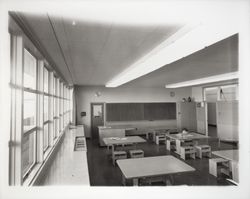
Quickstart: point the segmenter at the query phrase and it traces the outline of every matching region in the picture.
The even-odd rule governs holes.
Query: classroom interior
[[[225,16],[218,18],[220,11],[208,8],[189,18],[190,12],[180,9],[183,13],[171,12],[171,6],[163,9],[160,5],[154,3],[154,15],[149,9],[153,5],[145,3],[144,9],[132,2],[129,6],[114,5],[114,7],[101,7],[106,17],[98,16],[92,5],[88,4],[74,5],[71,10],[64,8],[63,12],[52,10],[38,12],[31,10],[8,10],[8,33],[6,37],[9,48],[8,87],[9,97],[6,114],[9,118],[8,131],[6,135],[8,142],[8,161],[6,177],[9,186],[50,186],[61,185],[96,186],[238,186],[241,181],[240,177],[239,154],[241,146],[239,127],[239,69],[241,42],[240,27],[236,25],[238,21],[228,14],[234,9],[238,12],[238,8],[234,6],[224,10]],[[131,16],[123,14],[130,9]]]

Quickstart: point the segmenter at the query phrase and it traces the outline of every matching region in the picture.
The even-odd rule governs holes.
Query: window
[[[22,185],[24,182],[28,184],[37,173],[35,172],[39,171],[41,164],[47,157],[50,154],[49,151],[60,136],[59,130],[63,132],[63,127],[68,124],[68,118],[63,116],[67,114],[67,92],[68,90],[61,81],[59,77],[55,77],[56,74],[54,74],[48,70],[49,67],[45,66],[46,61],[42,60],[38,60],[26,49],[24,47],[26,41],[20,36],[11,35],[11,77],[10,81],[11,93],[11,120],[10,143],[19,143],[17,144],[10,144],[9,179],[9,185]]]
[[[35,152],[36,146],[36,131],[34,131],[31,133],[24,134],[22,141],[22,168],[23,170],[22,175],[25,176],[31,168],[32,168],[36,161],[36,156]]]
[[[46,151],[46,150],[49,146],[49,126],[47,122],[44,126],[43,132],[44,130],[43,135],[44,133],[43,140],[43,150]]]
[[[36,89],[36,60],[25,48],[24,53],[24,76],[23,74],[24,87],[34,89]]]
[[[24,59],[23,82],[23,118],[22,116],[23,124],[22,149],[22,174],[24,178],[25,178],[36,162],[36,141],[37,133],[36,129],[37,125],[36,117],[37,113],[37,96],[36,92],[37,84],[36,85],[37,79],[37,62],[35,58],[24,48]]]
[[[23,96],[23,105],[24,103],[23,110],[23,126],[24,132],[26,132],[36,127],[36,94],[29,92],[24,91]]]
[[[48,117],[49,105],[49,97],[48,96],[44,96],[44,122],[47,122],[48,121]]]
[[[43,149],[44,153],[48,148],[49,146],[49,95],[48,97],[49,91],[49,73],[47,69],[47,68],[44,67],[44,80],[43,84],[44,92],[44,106],[43,117],[44,124],[43,133]]]
[[[44,67],[44,92],[47,93],[48,93],[48,87],[49,83],[48,85],[49,79],[49,74],[48,70]]]
[[[220,100],[225,101],[239,100],[238,99],[238,86],[236,85],[228,85],[226,86],[221,86],[220,89]]]
[[[204,89],[204,100],[208,102],[223,101],[227,101],[238,100],[238,85],[234,84],[230,85],[220,86],[205,88]]]

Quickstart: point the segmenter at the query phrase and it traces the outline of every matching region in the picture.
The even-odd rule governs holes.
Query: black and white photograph
[[[0,125],[0,199],[59,198],[179,198],[183,199],[194,198],[239,198],[246,199],[250,197],[249,183],[250,171],[250,1],[246,0],[164,0],[124,0],[118,1],[48,0],[0,0],[0,65],[0,98],[1,102]]]

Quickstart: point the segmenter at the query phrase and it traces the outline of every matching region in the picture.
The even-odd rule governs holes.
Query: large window
[[[30,53],[24,46],[25,46],[22,36],[12,36],[11,41],[12,42],[11,49],[12,56],[11,57],[11,80],[10,84],[11,90],[11,120],[10,153],[10,185],[17,185],[28,184],[37,173],[55,145],[60,137],[65,128],[69,124],[67,111],[68,95],[68,89],[56,73],[52,72],[48,63],[44,60],[37,60],[36,56],[41,57],[38,51]]]
[[[29,172],[32,168],[36,161],[36,149],[37,123],[36,119],[37,111],[37,97],[36,90],[37,86],[36,81],[37,77],[36,73],[37,69],[37,61],[25,48],[24,53],[24,59],[23,82],[24,86],[23,93],[23,118],[22,116],[23,124],[22,149],[22,174],[25,178]]]

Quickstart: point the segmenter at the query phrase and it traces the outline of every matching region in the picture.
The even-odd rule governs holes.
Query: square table
[[[103,141],[109,150],[109,146],[113,147],[112,148],[112,153],[114,150],[114,146],[117,145],[136,144],[135,145],[138,143],[143,143],[147,141],[139,136],[127,136],[125,137],[113,137],[103,138]]]
[[[178,159],[171,155],[166,155],[164,156],[160,156],[148,157],[133,159],[127,159],[117,160],[117,164],[120,169],[122,173],[123,182],[126,182],[126,180],[131,179],[133,180],[133,185],[138,185],[138,183],[139,179],[144,178],[150,177],[165,176],[170,175],[176,173],[186,172],[190,172],[195,171],[195,169],[184,162]]]
[[[211,138],[208,136],[193,132],[190,132],[186,134],[179,133],[177,134],[166,134],[167,137],[176,141],[176,153],[179,154],[180,154],[181,150],[180,147],[181,149],[181,142],[185,140],[191,140],[195,141],[195,145],[197,145],[198,141],[198,140],[203,139]]]

